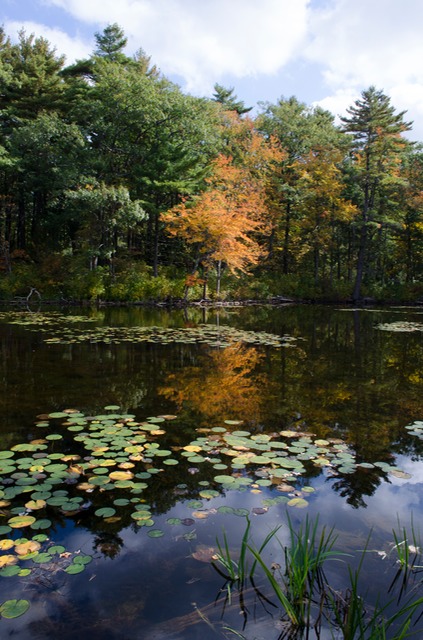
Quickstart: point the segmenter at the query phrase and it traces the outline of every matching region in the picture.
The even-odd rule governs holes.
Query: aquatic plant
[[[361,592],[360,580],[370,535],[356,569],[345,562],[347,554],[334,550],[336,536],[331,528],[328,532],[324,526],[319,532],[319,517],[313,522],[307,517],[296,531],[288,514],[289,543],[283,546],[277,536],[280,527],[272,529],[258,549],[250,539],[250,523],[248,519],[241,543],[240,562],[233,560],[230,543],[225,535],[223,551],[221,546],[218,560],[229,569],[225,577],[231,580],[231,586],[243,590],[247,576],[248,559],[246,554],[247,550],[255,561],[248,573],[253,588],[261,600],[266,591],[266,599],[273,598],[281,610],[281,621],[284,625],[284,630],[277,640],[320,638],[324,628],[334,638],[348,640],[400,640],[406,637],[417,637],[423,630],[411,628],[422,616],[416,618],[423,604],[423,598],[409,598],[403,604],[389,596],[382,598],[382,594],[377,594],[376,603],[372,605]],[[349,586],[341,591],[333,588],[327,580],[324,569],[328,560],[343,561],[347,569]],[[281,564],[273,562],[270,566],[263,552],[272,539],[281,546]],[[256,576],[261,568],[261,586],[259,590],[252,578]],[[226,626],[226,629],[238,637],[245,637],[235,629]],[[241,600],[244,618],[246,614],[246,607]],[[394,613],[388,612],[396,604]]]

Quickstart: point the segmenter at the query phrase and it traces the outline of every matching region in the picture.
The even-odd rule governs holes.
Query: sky
[[[164,75],[179,85],[184,92],[199,96],[212,96],[215,82],[234,90],[234,95],[253,108],[253,115],[261,110],[260,103],[275,103],[281,98],[293,96],[310,106],[320,105],[339,117],[360,97],[362,91],[373,85],[390,97],[396,111],[407,111],[406,119],[414,122],[409,138],[423,142],[423,0],[0,0],[0,23],[14,42],[19,29],[45,37],[56,49],[58,54],[66,54],[66,64],[90,55],[95,47],[95,33],[116,22],[122,27],[128,39],[127,56],[142,48]]]

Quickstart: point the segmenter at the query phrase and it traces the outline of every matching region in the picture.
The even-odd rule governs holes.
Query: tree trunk
[[[288,256],[290,237],[290,229],[291,209],[291,205],[288,201],[286,208],[285,225],[284,234],[283,251],[282,266],[282,270],[284,274],[288,274],[289,270],[289,260]]]
[[[364,222],[360,232],[360,239],[358,255],[357,262],[357,266],[355,282],[353,292],[353,301],[356,302],[360,300],[361,289],[365,264],[366,260],[367,238],[367,227],[365,222]]]
[[[155,212],[154,217],[154,230],[153,253],[153,277],[158,277],[159,248],[159,216],[158,212]]]
[[[217,263],[217,283],[216,292],[217,296],[220,296],[221,282],[222,265],[222,261],[220,259]]]
[[[24,199],[22,193],[19,198],[18,207],[17,230],[17,249],[26,249],[26,212]]]

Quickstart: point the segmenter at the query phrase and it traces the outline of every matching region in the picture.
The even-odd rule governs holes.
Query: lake
[[[275,527],[281,527],[262,553],[275,572],[284,562],[283,546],[289,541],[289,522],[296,531],[310,521],[336,534],[335,549],[351,555],[328,561],[324,571],[334,593],[346,593],[349,567],[360,568],[360,583],[371,609],[379,596],[390,603],[387,613],[409,598],[422,596],[418,542],[423,523],[423,308],[356,309],[306,305],[288,305],[280,307],[255,306],[212,309],[104,308],[0,310],[0,500],[0,603],[23,599],[22,611],[1,609],[0,637],[15,639],[135,640],[241,638],[252,640],[304,637],[288,635],[270,585],[258,571],[256,584],[230,585],[216,568],[219,544],[237,558],[248,521],[251,544],[258,547]],[[397,541],[406,534],[415,569],[399,577]],[[333,637],[324,623],[320,638]]]

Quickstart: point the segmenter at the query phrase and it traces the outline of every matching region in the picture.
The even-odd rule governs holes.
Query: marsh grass
[[[363,567],[368,555],[369,536],[355,569],[345,560],[348,555],[334,549],[337,538],[333,528],[319,527],[319,517],[314,522],[307,517],[297,530],[288,516],[288,543],[284,545],[277,536],[280,526],[271,530],[257,548],[251,539],[251,523],[248,518],[237,556],[235,560],[225,533],[222,544],[218,541],[218,552],[215,567],[226,580],[228,597],[235,588],[238,592],[240,607],[244,617],[243,632],[246,626],[248,610],[245,604],[246,586],[248,580],[253,591],[269,614],[274,614],[266,605],[276,606],[280,612],[280,622],[285,630],[277,636],[277,640],[318,640],[324,632],[335,640],[398,640],[422,637],[422,629],[417,629],[416,625],[423,616],[423,597],[417,597],[414,591],[406,597],[404,580],[408,582],[411,572],[423,568],[415,562],[420,556],[420,547],[413,526],[410,539],[405,528],[394,532],[394,546],[400,567],[386,594],[379,594],[375,603],[371,603],[364,582]],[[328,561],[342,562],[347,573],[345,589],[335,590],[328,582],[324,569]],[[276,542],[281,550],[281,565],[274,563],[270,567],[264,552],[271,541]],[[391,593],[400,573],[404,578],[396,600]],[[227,626],[226,630],[241,638],[245,636]],[[417,582],[415,590],[421,587],[421,582]],[[257,577],[260,589],[256,584]]]

